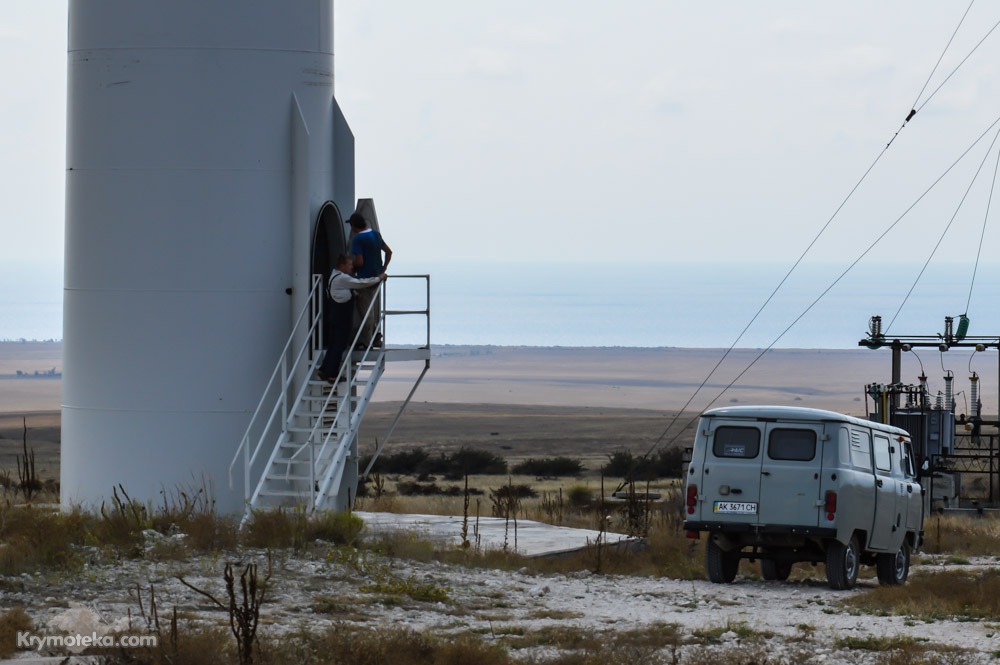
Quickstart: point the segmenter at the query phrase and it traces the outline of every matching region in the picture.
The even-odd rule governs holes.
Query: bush
[[[577,460],[566,457],[535,459],[531,458],[514,466],[511,470],[513,474],[556,477],[579,476],[583,470],[582,464]]]
[[[533,498],[537,497],[538,493],[529,486],[523,485],[505,485],[495,490],[491,490],[491,494],[501,498],[505,498],[512,497],[516,499]]]
[[[621,450],[609,455],[609,461],[601,469],[606,476],[617,477],[639,481],[653,480],[659,478],[682,478],[683,466],[683,452],[680,448],[672,447],[657,450],[655,454],[637,458],[629,450]]]
[[[418,448],[413,450],[403,451],[392,454],[381,454],[372,470],[384,474],[400,474],[415,475],[425,463],[429,456],[427,452]],[[362,469],[366,468],[371,459],[370,455],[362,458],[360,465]]]
[[[363,527],[363,521],[355,515],[348,513],[321,512],[311,518],[303,507],[290,509],[279,508],[275,510],[259,510],[253,512],[244,532],[243,541],[247,546],[272,549],[291,548],[298,551],[318,539],[337,544],[352,544]]]
[[[399,494],[405,496],[463,496],[465,491],[461,487],[453,486],[443,488],[434,483],[425,483],[406,481],[402,481],[397,484],[396,488]],[[467,491],[469,495],[482,495],[483,491],[475,488],[471,488]]]
[[[463,446],[456,452],[449,454],[442,453],[434,458],[420,448],[388,455],[380,455],[372,470],[384,474],[401,474],[417,476],[424,480],[433,474],[439,474],[450,480],[460,479],[467,475],[506,475],[508,467],[506,461],[495,453]],[[372,457],[368,456],[361,460],[361,468],[366,468]]]
[[[17,642],[16,637],[18,632],[31,631],[34,623],[22,607],[15,607],[0,616],[0,658],[9,658],[14,655],[17,649]]]
[[[79,510],[64,512],[32,506],[12,506],[6,502],[0,505],[0,575],[14,575],[51,566],[71,569],[81,564],[73,546],[85,543],[88,538],[88,528],[93,521],[92,516]]]
[[[506,461],[496,454],[488,451],[475,449],[464,446],[459,450],[443,460],[445,468],[437,472],[443,473],[446,478],[452,480],[460,479],[467,475],[505,475],[508,469]]]
[[[566,493],[569,504],[575,508],[586,508],[592,505],[594,498],[594,491],[587,487],[582,485],[576,485],[569,487]]]

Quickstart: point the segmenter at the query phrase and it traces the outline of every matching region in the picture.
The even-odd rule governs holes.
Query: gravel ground
[[[715,649],[724,663],[727,654],[751,643],[765,646],[770,662],[805,663],[878,663],[879,653],[838,648],[838,639],[908,637],[930,647],[928,658],[940,651],[942,663],[992,663],[1000,649],[1000,625],[963,620],[926,622],[904,617],[855,614],[841,607],[840,601],[875,585],[874,580],[862,580],[856,590],[841,593],[827,588],[820,575],[796,582],[774,583],[740,577],[732,585],[715,585],[707,582],[578,573],[549,575],[384,558],[368,552],[343,551],[331,558],[319,543],[307,555],[275,557],[269,597],[262,612],[262,631],[274,637],[303,627],[319,630],[342,621],[364,626],[389,625],[450,636],[474,631],[486,640],[530,634],[553,626],[591,634],[646,630],[673,625],[692,643],[682,651]],[[161,614],[176,606],[187,617],[226,624],[226,614],[203,595],[182,584],[179,577],[221,599],[226,598],[221,573],[226,556],[203,557],[157,562],[134,560],[108,564],[90,563],[81,572],[28,574],[2,580],[0,607],[24,606],[41,633],[111,631],[140,626],[137,589],[142,591],[146,608],[150,586],[154,587]],[[520,658],[541,660],[556,647],[537,644],[513,651]],[[914,576],[945,568],[943,559],[924,557],[913,568]],[[262,574],[267,565],[264,552],[242,552],[239,561],[259,563]]]

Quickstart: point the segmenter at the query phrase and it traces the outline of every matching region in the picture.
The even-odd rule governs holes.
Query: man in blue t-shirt
[[[354,257],[354,267],[358,278],[374,277],[386,272],[392,256],[392,251],[378,232],[370,228],[363,216],[356,212],[348,219],[354,233],[351,245],[351,251]],[[360,343],[366,346],[371,342],[373,346],[382,346],[383,342],[381,334],[379,333],[380,305],[378,301],[379,287],[375,286],[357,291],[354,299],[357,309],[359,320],[363,322]],[[370,306],[372,310],[368,318],[364,318]],[[372,305],[373,300],[377,301]]]

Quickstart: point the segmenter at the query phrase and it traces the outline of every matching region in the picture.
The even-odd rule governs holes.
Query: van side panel
[[[837,446],[831,446],[831,456],[825,460],[822,489],[824,497],[827,491],[837,492],[837,510],[831,522],[825,514],[821,520],[822,525],[836,527],[838,541],[846,544],[859,526],[867,531],[872,523],[870,517],[875,496],[875,480],[872,472],[870,435],[867,429],[852,425],[830,424],[831,441],[837,441]]]

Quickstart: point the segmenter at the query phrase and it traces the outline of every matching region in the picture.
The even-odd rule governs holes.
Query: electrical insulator
[[[974,371],[971,377],[970,375],[970,399],[971,417],[974,421],[979,418],[980,407],[979,396],[979,377]]]
[[[949,369],[948,372],[944,377],[945,385],[945,409],[954,412],[954,402],[953,383],[954,377],[951,371]]]

